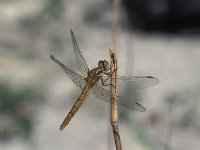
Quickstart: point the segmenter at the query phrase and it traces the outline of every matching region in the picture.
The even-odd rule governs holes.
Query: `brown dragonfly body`
[[[81,94],[78,99],[77,99],[75,103],[72,107],[70,111],[66,117],[65,118],[63,122],[60,127],[60,130],[63,130],[69,123],[72,118],[76,113],[79,109],[85,100],[89,93],[92,87],[92,86],[91,84],[87,84],[83,90]]]
[[[99,61],[98,65],[99,66],[93,69],[88,72],[88,75],[86,79],[86,83],[87,83],[82,91],[81,95],[79,97],[76,101],[75,103],[68,114],[65,118],[63,122],[60,127],[60,130],[63,130],[68,124],[72,118],[76,113],[79,109],[85,100],[89,93],[91,89],[101,78],[104,74],[109,74],[107,73],[108,69],[108,63],[105,59],[104,61]],[[57,59],[56,61],[54,60],[56,59],[52,56],[51,58],[59,64],[60,64]]]
[[[90,71],[86,61],[81,52],[76,41],[76,39],[72,31],[71,30],[71,34],[74,51],[75,55],[75,59],[78,67],[82,74],[82,75],[78,74],[67,67],[54,57],[51,54],[51,59],[61,67],[74,84],[81,88],[82,92],[80,96],[72,107],[70,111],[64,120],[60,127],[60,130],[63,130],[69,123],[73,116],[74,116],[81,106],[90,92],[91,90],[94,95],[94,96],[103,101],[111,103],[110,102],[111,95],[110,88],[110,84],[109,84],[111,80],[110,77],[111,75],[108,61],[104,60],[99,61],[98,63],[98,67],[91,69]],[[131,94],[140,89],[147,88],[156,85],[159,81],[159,80],[153,77],[149,76],[117,76],[117,85],[118,89],[127,89],[124,91],[130,91]],[[135,99],[139,98],[135,95],[131,95],[131,99],[125,97],[119,93],[117,97],[118,101],[117,104],[124,107],[142,112],[146,111],[145,107],[138,103]],[[107,86],[110,89],[106,89]],[[126,96],[130,94],[126,94],[125,96]],[[101,82],[98,81],[101,80]]]

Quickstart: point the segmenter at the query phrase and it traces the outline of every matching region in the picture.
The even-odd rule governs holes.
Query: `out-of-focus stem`
[[[118,36],[120,24],[120,20],[121,4],[121,0],[114,0],[113,7],[112,26],[112,50],[115,51],[117,47],[118,39],[119,36]]]

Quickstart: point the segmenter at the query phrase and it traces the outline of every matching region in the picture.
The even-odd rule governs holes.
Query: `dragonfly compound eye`
[[[104,70],[108,70],[109,68],[109,62],[106,60],[103,61],[104,66]]]
[[[98,66],[102,69],[104,69],[104,61],[100,60],[98,63]]]

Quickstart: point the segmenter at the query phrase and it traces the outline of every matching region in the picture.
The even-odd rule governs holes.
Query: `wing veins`
[[[72,41],[74,52],[74,53],[76,64],[81,72],[82,74],[86,76],[88,72],[89,68],[85,59],[83,55],[80,50],[76,40],[76,38],[72,30],[71,31],[71,35]]]
[[[52,55],[50,56],[52,60],[62,68],[66,74],[72,81],[73,83],[82,89],[84,88],[85,84],[85,77],[82,76],[76,73],[67,67],[58,60]]]

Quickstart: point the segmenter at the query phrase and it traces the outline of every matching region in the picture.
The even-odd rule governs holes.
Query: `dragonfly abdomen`
[[[79,109],[85,100],[89,93],[91,88],[92,88],[90,84],[87,84],[84,88],[81,94],[78,99],[77,99],[75,103],[68,114],[65,118],[63,122],[60,127],[61,132],[67,125],[68,125],[70,121]]]

